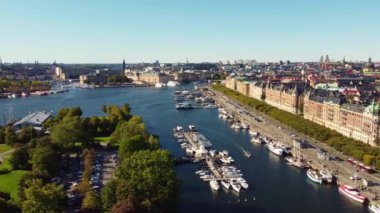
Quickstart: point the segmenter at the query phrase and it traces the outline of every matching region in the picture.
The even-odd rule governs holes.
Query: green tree
[[[33,127],[29,126],[25,126],[23,127],[22,127],[21,131],[17,134],[18,138],[18,142],[21,143],[25,144],[29,142],[29,141],[35,137],[36,137],[36,133]]]
[[[111,207],[117,203],[116,190],[118,184],[117,180],[112,180],[107,183],[106,183],[101,192],[101,198],[103,210],[106,212],[110,211]]]
[[[76,142],[81,142],[85,144],[87,144],[88,140],[88,138],[86,134],[81,125],[80,119],[77,117],[69,117],[64,119],[60,122],[54,126],[51,132],[51,138],[53,143],[55,143],[64,149],[69,149],[74,147]]]
[[[29,159],[30,161],[30,156],[28,152],[28,149],[24,146],[15,150],[11,155],[9,162],[13,170],[26,170],[30,168]]]
[[[84,212],[101,212],[101,204],[99,196],[93,191],[90,191],[86,193],[83,200],[81,210]]]
[[[48,174],[53,176],[59,172],[60,164],[60,160],[61,158],[59,153],[48,147],[42,147],[34,149],[32,156],[32,167],[35,172]]]
[[[0,126],[0,144],[4,144],[5,142],[5,131],[4,127]]]
[[[25,190],[27,187],[27,182],[33,179],[38,179],[42,180],[44,184],[49,182],[51,177],[46,174],[44,174],[33,172],[29,172],[25,174],[24,174],[18,184],[18,189],[17,194],[20,201],[21,202],[25,200]]]
[[[17,143],[18,142],[17,139],[17,135],[16,135],[14,130],[12,129],[14,128],[8,127],[5,130],[5,135],[4,139],[5,143],[12,146],[13,145]]]
[[[153,151],[145,150],[133,153],[131,156],[127,156],[122,162],[117,171],[116,175],[119,179],[128,181],[128,190],[126,190],[126,196],[134,198],[141,206],[149,211],[173,211],[177,207],[178,199],[178,182],[175,176],[175,173],[172,167],[173,165],[173,161],[168,151],[158,150]]]
[[[43,181],[40,179],[31,179],[26,182],[25,195],[25,199],[21,204],[23,212],[37,213],[42,212],[63,212],[65,207],[66,199],[66,195],[62,185],[58,185],[54,183],[43,184]]]
[[[366,165],[372,165],[376,157],[372,155],[365,154],[363,157],[363,163]]]
[[[144,137],[141,135],[136,135],[129,138],[125,137],[124,137],[121,139],[119,147],[119,158],[122,159],[131,154],[134,152],[148,148],[147,144],[145,141]]]

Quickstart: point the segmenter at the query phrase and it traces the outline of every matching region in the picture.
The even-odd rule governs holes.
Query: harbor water
[[[196,125],[197,129],[211,141],[215,150],[228,150],[230,154],[235,160],[235,164],[242,172],[250,187],[239,194],[221,189],[217,192],[213,192],[207,182],[203,182],[195,173],[199,164],[185,164],[176,166],[177,174],[182,183],[181,192],[180,212],[327,212],[367,212],[366,208],[349,200],[345,197],[339,194],[337,187],[333,185],[318,185],[307,179],[305,171],[287,165],[285,161],[269,152],[265,146],[249,143],[249,133],[241,130],[237,131],[230,128],[226,122],[219,118],[217,109],[176,110],[171,95],[175,88],[111,88],[107,89],[74,89],[67,93],[53,95],[41,97],[33,97],[13,99],[0,99],[1,122],[10,116],[16,119],[25,116],[30,112],[41,111],[51,111],[55,114],[60,108],[67,107],[81,106],[85,116],[102,115],[101,108],[104,104],[119,104],[127,103],[131,106],[133,114],[142,115],[151,133],[159,135],[162,147],[168,150],[176,157],[185,156],[184,152],[172,136],[172,129],[179,125],[186,127],[190,124]],[[252,158],[246,158],[242,150],[247,150],[252,154]]]

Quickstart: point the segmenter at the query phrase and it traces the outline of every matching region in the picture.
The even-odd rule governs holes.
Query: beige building
[[[302,96],[299,94],[297,86],[287,86],[282,84],[276,85],[274,85],[268,84],[265,89],[265,102],[269,104],[278,108],[294,114],[301,114]]]
[[[377,146],[376,141],[379,135],[379,113],[380,107],[377,103],[373,103],[366,107],[362,105],[345,103],[343,99],[339,94],[335,94],[331,92],[323,94],[315,92],[308,92],[304,99],[304,118],[311,120],[321,125],[325,126],[338,132],[345,136],[367,143],[373,146]]]
[[[173,80],[174,78],[173,76],[165,74],[166,73],[152,72],[141,72],[131,71],[129,70],[125,72],[125,76],[128,78],[132,79],[134,81],[138,81],[153,85],[157,83],[166,83],[169,81]]]
[[[265,84],[262,82],[251,82],[249,86],[249,96],[256,99],[261,100],[262,100],[265,94]]]

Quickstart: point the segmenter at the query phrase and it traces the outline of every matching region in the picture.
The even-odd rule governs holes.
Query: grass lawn
[[[0,190],[6,192],[10,193],[12,198],[14,198],[15,200],[19,199],[17,197],[17,194],[18,184],[23,175],[29,171],[17,170],[16,170],[4,175],[0,175]]]
[[[10,146],[5,144],[0,144],[0,153],[1,153],[14,149]]]
[[[0,165],[0,169],[9,169],[10,171],[11,167],[9,163],[9,158],[11,157],[11,153],[8,154],[3,156],[3,161]],[[1,175],[0,177],[1,179]]]
[[[111,136],[106,136],[108,137],[95,137],[95,140],[100,142],[102,145],[106,145],[110,142]]]

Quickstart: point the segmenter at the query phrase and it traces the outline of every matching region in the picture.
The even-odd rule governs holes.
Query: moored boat
[[[273,143],[271,142],[267,144],[268,149],[273,153],[279,156],[282,156],[283,154],[283,149],[279,147],[278,147]]]
[[[322,180],[326,183],[333,183],[333,179],[334,179],[333,175],[331,174],[332,173],[326,170],[322,170],[318,173],[322,176]]]
[[[241,186],[237,181],[236,179],[230,179],[230,181],[229,181],[231,186],[233,190],[239,193],[241,188]]]
[[[339,192],[349,198],[357,202],[364,204],[366,201],[367,203],[367,198],[365,196],[361,195],[359,191],[356,188],[349,185],[348,185],[343,184],[339,185]]]
[[[376,204],[371,204],[368,206],[368,210],[373,213],[380,213],[380,206]]]
[[[218,180],[211,180],[209,183],[211,188],[214,190],[219,190],[220,186],[218,182],[216,181]]]
[[[307,172],[307,177],[312,181],[319,184],[322,184],[322,178],[316,170],[312,169],[308,169]]]
[[[221,184],[225,189],[229,189],[231,184],[227,181],[226,180],[222,180],[221,183]]]
[[[248,185],[249,186],[245,179],[241,177],[239,177],[236,179],[239,184],[245,189],[248,189]]]

